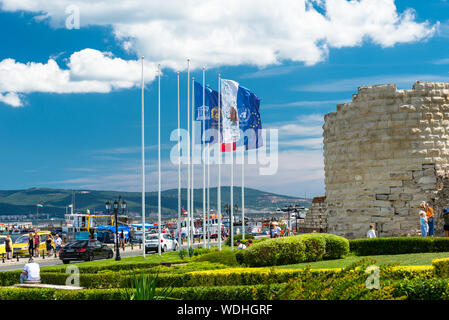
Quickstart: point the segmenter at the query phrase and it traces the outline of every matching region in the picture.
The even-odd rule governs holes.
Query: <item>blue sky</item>
[[[53,1],[25,1],[20,5],[8,0],[0,0],[0,111],[1,189],[17,189],[35,187],[120,190],[140,191],[140,121],[139,56],[146,56],[146,131],[148,188],[156,191],[157,122],[157,88],[154,80],[156,63],[162,63],[162,135],[163,189],[176,188],[176,168],[169,163],[169,153],[174,144],[169,138],[171,131],[177,127],[176,98],[176,70],[181,72],[181,107],[186,110],[186,86],[185,57],[191,58],[193,66],[192,77],[201,78],[200,66],[207,65],[206,82],[216,89],[218,72],[224,78],[236,80],[261,98],[261,117],[264,128],[279,128],[279,169],[274,176],[260,176],[256,166],[248,166],[246,186],[273,192],[297,196],[314,196],[324,194],[324,178],[321,130],[324,114],[335,111],[337,103],[349,101],[358,86],[383,83],[397,83],[399,89],[410,88],[415,81],[449,81],[449,3],[445,1],[379,1],[374,14],[369,0],[355,1],[350,8],[345,0],[306,1],[306,7],[312,14],[290,20],[292,13],[287,4],[271,14],[260,10],[241,13],[237,4],[230,2],[228,10],[232,16],[229,24],[221,29],[207,11],[216,12],[217,7],[191,8],[194,13],[191,17],[184,11],[177,14],[176,8],[147,1],[149,9],[136,16],[120,11],[120,2],[112,1],[112,5],[99,13],[83,1],[73,1],[80,9],[80,29],[68,29],[63,25],[67,15],[64,6]],[[262,3],[249,1],[244,10]],[[186,112],[182,112],[182,126],[186,127]],[[228,182],[228,167],[224,171],[224,184]],[[323,25],[320,18],[333,22],[329,26]],[[183,35],[186,24],[192,34]],[[214,29],[207,32],[204,28],[209,23]],[[276,16],[286,18],[280,23]],[[236,169],[238,182],[240,170]]]

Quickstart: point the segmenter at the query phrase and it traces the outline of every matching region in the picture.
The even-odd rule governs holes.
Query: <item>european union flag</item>
[[[237,146],[245,145],[246,150],[255,149],[263,146],[263,140],[261,134],[262,125],[259,111],[260,105],[260,99],[254,94],[244,87],[240,86],[237,93],[237,106],[239,118],[239,126],[243,133],[238,142]]]

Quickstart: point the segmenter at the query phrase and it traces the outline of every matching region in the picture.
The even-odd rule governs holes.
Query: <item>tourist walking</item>
[[[425,203],[425,209],[427,217],[429,230],[428,231],[428,236],[434,237],[434,212],[433,208],[430,207],[428,203]]]
[[[62,238],[57,234],[56,234],[54,242],[55,242],[55,250],[56,250],[55,254],[57,255],[61,249],[62,247]]]
[[[369,231],[367,233],[367,238],[376,238],[377,236],[376,237],[375,226],[372,224],[371,223]]]
[[[11,257],[12,247],[12,241],[9,234],[8,234],[5,239],[5,245],[6,257],[8,261]]]
[[[120,242],[120,246],[124,252],[125,248],[125,237],[123,229],[119,235]]]
[[[241,250],[246,249],[246,245],[242,242],[240,241],[242,240],[238,239],[236,241],[237,246],[237,250]]]

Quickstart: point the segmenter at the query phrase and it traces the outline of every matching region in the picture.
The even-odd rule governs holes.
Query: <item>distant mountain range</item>
[[[127,202],[128,212],[141,212],[141,192],[133,192],[104,191],[88,190],[78,190],[74,191],[65,189],[33,188],[25,190],[0,190],[0,215],[36,214],[37,204],[41,204],[45,207],[38,212],[55,216],[64,216],[67,207],[72,203],[73,194],[75,194],[75,211],[84,211],[89,208],[92,214],[95,211],[104,211],[104,205],[106,201],[112,202],[120,196]],[[310,199],[299,198],[281,195],[249,188],[245,188],[245,205],[247,212],[269,212],[288,204],[299,204],[309,208],[311,203]],[[178,202],[177,197],[178,189],[170,189],[161,192],[162,212],[163,216],[173,216],[177,215]],[[158,192],[147,192],[145,198],[148,212],[157,212]],[[202,189],[194,189],[194,208],[200,212],[203,205],[203,198]],[[230,186],[222,187],[222,206],[230,202]],[[234,187],[234,203],[241,207],[241,187]],[[215,208],[217,201],[217,188],[210,188],[211,208]],[[182,189],[182,205],[185,209],[187,205],[186,194],[186,189]]]

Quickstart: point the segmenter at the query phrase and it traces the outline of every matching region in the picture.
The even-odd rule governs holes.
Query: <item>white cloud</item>
[[[0,102],[2,102],[13,107],[19,107],[23,105],[23,104],[20,98],[17,93],[13,92],[8,92],[10,93],[2,94],[0,92]]]
[[[0,101],[14,107],[23,105],[18,93],[42,92],[57,93],[84,93],[93,92],[106,93],[115,89],[130,88],[138,84],[141,79],[141,60],[131,60],[127,61],[119,58],[115,58],[110,54],[91,49],[84,49],[71,55],[67,64],[68,69],[61,69],[54,59],[49,59],[47,63],[38,63],[34,62],[24,63],[17,62],[13,59],[5,59],[0,62]],[[156,67],[154,63],[145,62],[146,78],[147,82],[154,80]]]
[[[0,0],[2,11],[26,11],[35,13],[39,20],[47,20],[55,27],[64,27],[67,16],[64,9],[70,5],[76,5],[80,11],[81,26],[96,25],[112,26],[114,34],[126,50],[145,55],[149,60],[177,70],[184,69],[186,56],[192,58],[192,67],[249,64],[260,66],[279,64],[285,60],[303,62],[309,66],[324,60],[328,54],[329,48],[337,48],[361,45],[365,39],[386,48],[398,43],[413,42],[428,38],[435,33],[436,27],[427,22],[416,22],[413,10],[409,9],[399,13],[393,0],[361,0],[357,1],[335,0],[285,0],[281,1],[261,0],[230,0],[226,1],[218,0],[201,1],[193,0],[160,1],[156,0],[139,0],[129,1],[115,0],[103,1],[81,0]]]

